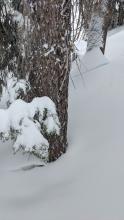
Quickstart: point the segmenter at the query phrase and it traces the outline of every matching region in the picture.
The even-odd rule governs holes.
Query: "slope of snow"
[[[13,167],[18,168],[19,164],[24,156],[13,156],[11,153],[10,143],[1,145],[0,152],[0,220],[36,220],[40,219],[47,220],[124,220],[124,42],[124,30],[108,38],[106,56],[110,63],[86,73],[82,76],[77,71],[77,77],[73,78],[75,84],[77,85],[75,89],[70,81],[69,119],[69,129],[68,133],[69,145],[68,152],[56,162],[45,167],[41,168],[36,168],[29,171],[21,171],[9,169],[9,167]]]
[[[72,63],[72,68],[71,75],[72,79],[74,77],[78,77],[76,76],[82,75],[86,73],[94,70],[100,67],[109,63],[109,62],[105,56],[104,57],[100,49],[99,48],[95,48],[85,54],[81,55],[82,54],[79,54],[77,59]]]

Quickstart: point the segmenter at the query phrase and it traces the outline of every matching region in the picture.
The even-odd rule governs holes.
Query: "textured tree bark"
[[[0,25],[0,35],[1,39],[0,44],[0,49],[3,50],[0,54],[0,71],[5,75],[6,70],[12,71],[15,74],[20,78],[25,78],[29,80],[31,87],[30,92],[23,98],[27,101],[31,101],[35,97],[48,96],[55,102],[60,122],[61,123],[60,136],[54,135],[47,137],[50,143],[49,156],[49,161],[54,161],[66,151],[67,145],[67,133],[68,111],[68,89],[70,66],[70,48],[71,26],[71,0],[43,0],[45,1],[37,0],[12,0],[11,4],[15,14],[13,18],[13,11],[12,13],[8,10],[5,16],[4,23],[2,16],[3,8],[6,4],[6,0],[2,0],[4,4],[0,4],[0,18],[1,16]],[[22,20],[20,19],[22,15]]]
[[[110,24],[111,19],[112,11],[113,0],[97,0],[94,4],[93,10],[92,14],[91,19],[88,36],[88,41],[87,52],[95,47],[99,47],[104,55],[105,50],[106,40],[108,28]]]
[[[70,41],[70,34],[71,30],[70,28],[71,0],[47,0],[43,1],[39,0],[30,0],[30,20],[32,29],[30,43],[30,54],[28,63],[30,71],[29,72],[29,81],[31,85],[31,93],[28,94],[28,101],[34,97],[41,96],[48,96],[55,102],[57,109],[61,126],[60,136],[52,135],[48,138],[50,144],[49,155],[49,161],[54,161],[62,154],[66,151],[67,145],[67,133],[68,111],[68,85],[69,81],[70,61],[70,51],[69,47]]]
[[[124,23],[124,1],[120,1],[119,4],[119,10],[118,23],[119,25],[123,25]]]

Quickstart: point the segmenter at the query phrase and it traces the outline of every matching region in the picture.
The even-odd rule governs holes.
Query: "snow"
[[[40,131],[38,130],[36,125],[30,119],[26,118],[24,118],[23,123],[21,127],[21,133],[18,135],[13,147],[15,151],[15,152],[19,150],[20,146],[23,146],[25,152],[31,152],[29,153],[36,152],[38,153],[36,154],[40,154],[40,150],[41,152],[41,156],[44,158],[48,158],[48,149],[49,145],[48,141],[44,138]]]
[[[9,132],[9,130],[10,124],[8,115],[6,111],[2,109],[0,109],[0,133]]]
[[[0,106],[2,106],[2,108],[7,108],[8,105],[14,102],[14,100],[16,100],[20,95],[22,92],[25,96],[27,92],[30,88],[28,81],[21,79],[17,79],[15,76],[14,77],[12,72],[9,72],[7,76],[6,77],[5,82],[5,86],[3,86],[2,91],[2,93],[0,99]]]
[[[82,55],[81,54],[80,52],[77,59],[78,60],[75,60],[72,64],[71,78],[75,87],[78,86],[78,85],[75,80],[75,77],[81,77],[84,82],[83,76],[89,72],[108,64],[109,62],[109,60],[104,56],[103,55],[100,49],[96,47],[97,48],[94,48],[90,51],[89,51],[86,53]],[[78,72],[77,70],[78,68]]]
[[[107,61],[106,57],[104,57],[100,49],[98,48],[93,48],[91,51],[86,53],[83,58],[83,62],[85,65],[87,69],[87,73],[88,72],[94,69],[102,66],[107,64],[108,63],[108,59]]]
[[[80,39],[75,42],[76,50],[78,51],[76,51],[78,55],[84,55],[86,52],[87,42],[83,40]]]
[[[47,134],[55,133],[55,134],[59,135],[59,131],[60,127],[59,120],[56,112],[56,108],[55,105],[50,98],[43,96],[45,97],[38,98],[34,98],[31,103],[26,103],[26,102],[20,99],[15,100],[10,106],[9,108],[4,110],[0,108],[0,120],[1,118],[0,131],[1,139],[5,140],[6,139],[10,139],[10,138],[15,141],[14,145],[13,146],[14,152],[21,150],[25,153],[33,153],[43,160],[45,162],[49,161],[48,160],[48,156],[49,144],[47,140],[42,134],[44,129],[46,129]],[[46,114],[45,119],[44,117],[44,113]],[[35,119],[35,116],[37,116],[37,119]]]
[[[82,81],[81,73],[75,69],[77,77],[73,77],[74,83],[77,85],[76,90],[70,80],[69,115],[69,128],[68,135],[69,145],[68,152],[57,161],[42,168],[38,167],[36,168],[34,164],[40,164],[40,162],[31,157],[26,161],[26,155],[12,155],[10,143],[5,144],[1,144],[0,151],[0,220],[32,220],[36,219],[51,220],[112,220],[124,220],[124,46],[123,42],[124,36],[124,30],[109,37],[107,41],[106,57],[110,61],[106,65],[102,65],[84,74]],[[18,168],[26,166],[34,168],[33,170],[22,171]],[[84,58],[80,58],[82,63]],[[85,87],[83,83],[84,79]]]

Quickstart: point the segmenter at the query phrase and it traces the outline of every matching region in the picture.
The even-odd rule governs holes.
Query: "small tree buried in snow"
[[[47,97],[42,97],[40,98],[34,98],[32,102],[28,103],[20,99],[17,100],[12,103],[9,108],[5,110],[1,109],[0,110],[0,122],[1,120],[0,129],[0,135],[2,140],[7,140],[10,138],[14,140],[14,144],[13,146],[14,152],[21,150],[28,153],[32,153],[40,158],[45,162],[49,161],[48,160],[49,154],[49,146],[50,148],[47,138],[48,136],[54,134],[59,135],[60,125],[58,117],[56,112],[56,108],[55,105],[51,99]]]

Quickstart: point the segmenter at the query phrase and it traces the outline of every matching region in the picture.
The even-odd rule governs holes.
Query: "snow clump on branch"
[[[8,109],[0,109],[0,135],[1,139],[5,141],[11,138],[14,142],[13,149],[15,153],[20,150],[23,152],[32,153],[40,158],[45,162],[49,161],[48,160],[48,155],[49,145],[48,141],[46,137],[53,134],[59,135],[60,125],[58,117],[56,112],[56,108],[55,105],[51,99],[47,97],[39,97],[32,99],[32,102],[28,103],[20,99],[17,100],[12,103]]]

